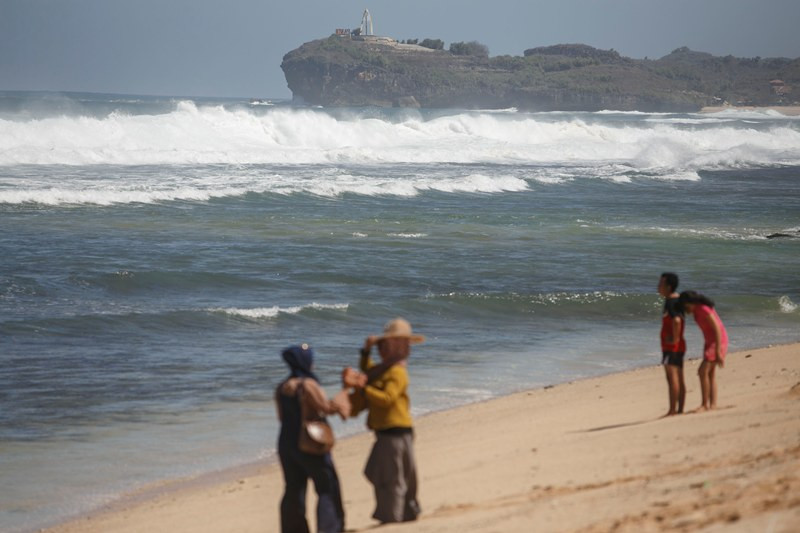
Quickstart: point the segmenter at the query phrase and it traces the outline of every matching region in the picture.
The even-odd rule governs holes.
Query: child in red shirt
[[[683,369],[683,360],[686,349],[684,334],[685,321],[683,312],[679,304],[679,296],[676,290],[679,282],[677,274],[666,272],[661,275],[658,286],[658,293],[665,298],[662,320],[661,336],[662,360],[668,385],[669,399],[669,409],[665,416],[670,416],[682,413],[684,409],[686,390]]]

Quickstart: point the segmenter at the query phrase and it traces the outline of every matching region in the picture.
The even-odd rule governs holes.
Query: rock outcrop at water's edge
[[[536,111],[594,111],[607,109],[658,112],[689,112],[713,105],[787,105],[800,97],[792,94],[792,86],[800,87],[800,59],[719,57],[680,48],[657,60],[626,58],[613,51],[600,50],[584,45],[559,45],[526,50],[523,56],[503,56],[457,55],[442,49],[435,50],[414,44],[403,44],[388,38],[335,36],[309,42],[286,54],[281,65],[295,100],[313,105],[492,109],[515,108]]]

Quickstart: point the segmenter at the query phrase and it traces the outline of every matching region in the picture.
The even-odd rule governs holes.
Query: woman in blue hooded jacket
[[[285,489],[280,508],[282,533],[309,533],[309,527],[305,516],[307,483],[310,477],[313,482],[318,496],[317,513],[317,525],[319,533],[338,533],[344,530],[344,514],[339,480],[329,452],[322,455],[304,453],[299,449],[298,440],[302,422],[302,401],[308,411],[323,415],[338,413],[344,418],[349,414],[349,407],[340,395],[336,401],[328,399],[313,371],[313,351],[307,344],[287,347],[282,353],[282,357],[289,367],[291,373],[277,388],[275,396],[281,427],[278,442],[278,450],[285,481]]]

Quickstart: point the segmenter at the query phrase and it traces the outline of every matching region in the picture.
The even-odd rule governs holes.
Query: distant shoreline
[[[789,116],[800,116],[800,106],[706,106],[701,109],[699,113],[715,113],[729,110],[742,111],[774,111]]]

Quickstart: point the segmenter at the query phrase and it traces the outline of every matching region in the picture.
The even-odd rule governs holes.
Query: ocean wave
[[[389,233],[388,236],[408,239],[412,239],[423,238],[429,236],[425,233]]]
[[[611,321],[617,323],[621,320],[641,321],[642,317],[651,316],[657,321],[664,301],[655,294],[606,290],[596,291],[558,291],[545,293],[473,292],[453,292],[428,295],[427,299],[429,303],[448,308],[450,312],[466,317],[473,317],[487,323],[495,322],[505,324],[522,320],[536,320],[540,325],[544,321],[552,321],[553,327],[569,327],[574,323],[599,325]],[[733,320],[755,313],[759,316],[771,316],[780,321],[795,319],[800,306],[787,295],[780,296],[727,294],[723,297],[715,298],[727,316]]]
[[[793,302],[787,295],[782,295],[778,300],[778,304],[781,312],[786,313],[793,313],[798,310],[798,305]]]
[[[697,125],[732,123],[737,121],[737,118],[718,118],[705,116],[691,118],[689,117],[652,117],[644,119],[647,122],[665,124],[674,124]]]
[[[283,315],[300,315],[317,312],[334,312],[347,311],[349,304],[326,304],[313,302],[303,305],[282,307],[278,306],[258,308],[229,308],[139,309],[133,307],[123,310],[118,307],[102,310],[95,307],[77,310],[73,315],[69,313],[51,317],[18,317],[8,320],[0,320],[0,335],[25,335],[33,332],[53,338],[64,338],[85,337],[87,331],[96,331],[98,337],[109,336],[131,335],[135,331],[164,332],[195,331],[199,329],[219,327],[219,320],[226,317],[257,321],[275,319]]]
[[[301,313],[307,310],[347,310],[350,304],[323,304],[312,302],[312,303],[298,306],[282,307],[276,306],[257,308],[212,308],[207,311],[214,313],[222,313],[228,315],[250,319],[271,319],[283,314],[288,314],[293,315]]]
[[[182,187],[175,189],[149,191],[126,189],[117,186],[113,186],[108,189],[97,189],[71,190],[59,187],[53,188],[10,190],[0,190],[0,203],[13,204],[70,205],[89,205],[108,206],[116,204],[131,204],[135,203],[150,204],[179,201],[191,201],[202,202],[217,198],[243,195],[253,191],[248,188],[235,188],[207,189],[191,187]]]
[[[405,177],[357,176],[347,173],[337,174],[320,170],[307,175],[293,173],[279,174],[260,174],[246,170],[210,169],[205,176],[190,175],[166,181],[155,172],[147,175],[134,175],[121,180],[116,177],[99,176],[93,180],[64,178],[61,174],[49,182],[40,177],[37,184],[26,178],[20,178],[21,187],[3,188],[0,180],[0,203],[13,205],[34,204],[60,206],[134,204],[153,204],[178,201],[191,202],[205,202],[221,198],[240,197],[250,194],[268,194],[287,195],[303,193],[332,198],[348,194],[368,196],[388,196],[411,197],[430,191],[471,194],[527,191],[528,183],[524,178],[507,175],[492,176],[481,174],[470,174],[462,176],[421,175]]]
[[[195,290],[199,289],[210,290],[229,290],[237,288],[251,289],[262,286],[264,282],[260,280],[225,272],[216,272],[185,270],[163,270],[157,271],[119,270],[112,273],[97,274],[92,276],[78,275],[72,277],[72,281],[79,286],[96,286],[113,292],[126,293],[141,291],[157,291],[161,293],[168,291]]]
[[[411,112],[389,118],[347,113],[334,114],[321,110],[276,107],[257,112],[244,107],[230,109],[182,100],[169,113],[145,115],[114,113],[102,117],[64,116],[30,120],[0,120],[0,165],[81,165],[304,164],[413,162],[420,163],[562,163],[591,165],[625,161],[635,168],[693,169],[733,165],[793,164],[800,162],[800,134],[793,121],[768,114],[754,114],[761,118],[759,127],[739,127],[725,123],[695,128],[680,124],[648,123],[634,114],[622,121],[608,120],[603,113],[589,114],[535,115],[509,112],[497,113],[465,112],[433,117]],[[688,120],[717,120],[728,116],[708,118],[698,114]]]
[[[709,227],[705,228],[691,227],[655,226],[617,225],[619,226],[602,226],[604,229],[616,232],[640,235],[657,235],[670,234],[679,238],[707,238],[723,240],[744,240],[746,241],[767,240],[767,235],[763,230],[743,228],[729,228]],[[587,226],[600,226],[597,224],[587,224]]]
[[[601,110],[596,112],[596,114],[601,115],[619,115],[642,116],[669,116],[675,113],[663,112],[654,112],[632,111],[627,111],[613,110],[607,109],[605,110]]]
[[[368,176],[356,176],[349,174],[323,174],[303,179],[287,180],[270,188],[270,192],[285,194],[303,192],[325,197],[336,197],[346,194],[357,194],[367,196],[398,196],[412,197],[427,191],[433,191],[453,193],[488,193],[521,191],[528,189],[528,183],[523,179],[512,176],[492,176],[477,174],[451,177],[434,175],[411,176],[403,178]]]
[[[537,294],[464,292],[455,292],[429,295],[427,299],[457,306],[460,313],[502,317],[516,317],[541,314],[542,318],[552,318],[560,320],[567,316],[576,319],[594,318],[606,319],[612,316],[639,316],[643,312],[650,312],[658,308],[657,296],[610,291],[585,291],[569,292],[565,291]]]
[[[573,180],[575,176],[570,176],[561,174],[563,175],[537,176],[532,177],[533,180],[539,183],[547,185],[561,185]]]

